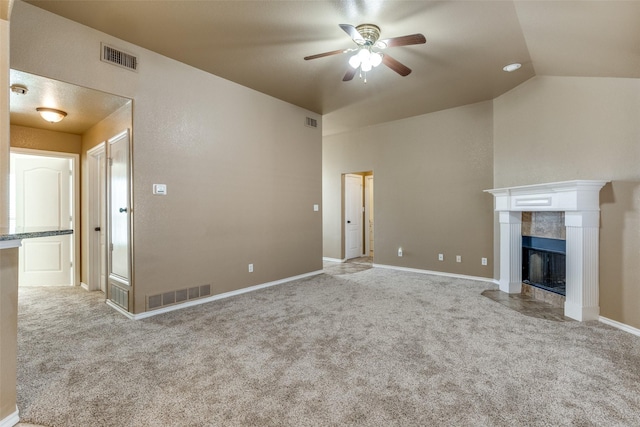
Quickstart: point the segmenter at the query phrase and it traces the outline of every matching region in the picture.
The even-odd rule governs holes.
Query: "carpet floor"
[[[496,288],[487,283],[375,268],[344,275],[321,275],[133,322],[105,305],[102,293],[89,293],[77,288],[21,288],[19,297],[18,402],[22,421],[51,426],[453,426],[640,426],[640,338],[597,322],[557,322],[525,316],[480,295],[483,290]]]

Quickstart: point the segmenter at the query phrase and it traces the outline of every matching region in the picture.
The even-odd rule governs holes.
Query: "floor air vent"
[[[309,117],[306,117],[306,126],[310,127],[317,128],[318,125],[317,120]]]
[[[134,56],[121,50],[117,49],[112,46],[102,43],[101,46],[101,60],[108,63],[124,68],[134,71],[137,71],[138,64],[137,57]]]
[[[188,288],[175,291],[171,291],[155,295],[147,296],[147,310],[152,310],[175,304],[178,304],[190,300],[206,297],[211,295],[211,285],[204,285]]]

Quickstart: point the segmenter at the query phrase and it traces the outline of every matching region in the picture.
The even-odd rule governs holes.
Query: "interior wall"
[[[10,27],[8,19],[10,8],[10,3],[6,2],[0,2],[0,176],[4,178],[9,176],[10,162],[9,156],[10,148],[10,118],[9,109],[10,91],[9,87],[10,83],[10,69],[9,65],[10,51],[9,47],[10,31]],[[0,227],[5,227],[9,225],[9,184],[8,179],[0,179]],[[0,411],[0,421],[2,414]]]
[[[374,236],[375,242],[374,263],[481,277],[493,277],[493,198],[482,191],[493,187],[492,168],[492,105],[490,101],[382,124],[354,131],[325,137],[323,141],[323,201],[324,257],[343,259],[342,174],[358,171],[373,171],[375,177],[374,196],[375,227]],[[397,257],[398,246],[403,248],[403,257]],[[488,266],[481,266],[482,257],[488,258]],[[445,261],[438,261],[438,253],[444,253]],[[456,255],[462,256],[462,263],[456,263]]]
[[[134,99],[133,124],[133,201],[135,314],[145,311],[146,296],[211,283],[213,295],[322,269],[322,225],[320,212],[314,212],[313,205],[321,203],[321,130],[304,126],[306,115],[322,122],[318,115],[188,66],[18,1],[12,13],[11,39],[11,64],[13,68]],[[139,72],[131,72],[99,61],[100,42],[105,42],[139,56]],[[167,184],[167,196],[152,195],[153,183]],[[254,273],[248,273],[248,263],[254,263]]]
[[[600,311],[603,316],[640,329],[640,311],[637,306],[640,299],[640,266],[638,259],[640,248],[640,122],[640,79],[557,77],[537,77],[494,100],[494,178],[495,188],[579,179],[595,179],[612,181],[600,191],[601,216],[600,243]]]
[[[88,238],[94,226],[88,219],[89,206],[88,187],[89,178],[87,174],[87,151],[125,130],[132,128],[132,103],[130,102],[119,109],[86,131],[81,137],[81,168],[82,172],[81,189],[81,201],[82,205],[81,214],[82,227],[81,248],[81,281],[88,284]]]
[[[82,149],[82,139],[80,135],[15,125],[10,125],[10,134],[11,148],[19,148],[69,153],[80,154]]]

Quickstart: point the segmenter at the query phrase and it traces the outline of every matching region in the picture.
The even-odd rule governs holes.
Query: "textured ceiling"
[[[391,1],[362,0],[340,1],[184,1],[28,0],[31,4],[203,70],[324,115],[324,133],[328,134],[495,98],[535,75],[614,77],[640,77],[640,1]],[[305,61],[304,56],[356,46],[339,27],[341,23],[352,24],[373,23],[381,27],[382,39],[420,32],[426,36],[427,44],[389,48],[385,52],[414,70],[408,77],[402,77],[383,65],[369,73],[366,85],[357,77],[348,83],[341,80],[348,67],[346,54]],[[504,73],[501,67],[512,62],[521,62],[524,66],[515,73]]]
[[[80,135],[117,110],[132,100],[106,93],[14,70],[10,70],[10,84],[23,86],[28,89],[27,94],[10,93],[10,123],[16,125],[52,130]],[[68,116],[60,122],[52,124],[45,121],[35,110],[39,107],[44,107],[64,110]]]

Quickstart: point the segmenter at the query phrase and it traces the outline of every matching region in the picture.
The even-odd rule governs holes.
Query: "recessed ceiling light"
[[[512,72],[518,70],[520,67],[521,69],[522,64],[518,63],[514,63],[507,65],[502,69],[506,72]]]

